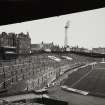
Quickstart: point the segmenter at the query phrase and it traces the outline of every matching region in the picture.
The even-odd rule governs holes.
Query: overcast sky
[[[64,45],[65,29],[65,25],[68,20],[70,21],[70,26],[68,29],[68,44],[71,46],[79,45],[81,47],[85,47],[89,48],[96,47],[102,46],[100,47],[105,47],[105,8],[101,8],[99,9],[91,10],[89,11],[81,12],[65,15],[60,16],[58,17],[54,17],[42,19],[31,21],[14,24],[7,25],[1,26],[0,27],[0,33],[4,31],[8,33],[9,32],[13,32],[17,33],[24,32],[24,33],[29,32],[31,38],[31,42],[34,43],[40,43],[43,41],[47,43],[48,41],[48,43],[53,41],[56,44],[58,44],[62,46]]]

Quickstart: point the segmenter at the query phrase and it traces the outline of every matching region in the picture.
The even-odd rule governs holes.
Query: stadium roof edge
[[[51,17],[64,15],[72,13],[80,12],[90,10],[101,8],[105,7],[105,2],[101,0],[86,0],[88,1],[84,0],[0,0],[0,25],[5,25],[15,23],[27,21],[41,19]]]

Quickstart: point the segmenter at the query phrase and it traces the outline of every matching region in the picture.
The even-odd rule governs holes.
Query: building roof
[[[31,44],[31,50],[40,50],[42,48],[40,44]]]

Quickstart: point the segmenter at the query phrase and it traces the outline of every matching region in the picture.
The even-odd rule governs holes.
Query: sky
[[[41,43],[42,41],[46,43],[54,42],[54,44],[59,44],[60,46],[64,46],[65,30],[65,28],[64,28],[68,20],[69,22],[70,20],[70,24],[67,33],[68,38],[68,42],[69,46],[77,46],[77,45],[81,47],[89,48],[90,49],[94,47],[105,47],[105,8],[99,8],[101,9],[97,9],[81,12],[64,15],[58,16],[42,19],[30,21],[13,24],[6,25],[2,26],[0,26],[0,33],[3,32],[8,32],[6,33],[13,32],[18,33],[22,32],[27,33],[25,32],[29,32],[31,39],[31,43]]]

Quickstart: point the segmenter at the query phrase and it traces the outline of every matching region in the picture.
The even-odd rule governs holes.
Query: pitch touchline
[[[105,69],[105,68],[94,68],[99,70],[100,69]]]
[[[91,71],[87,73],[83,76],[77,81],[73,84],[69,87],[72,87],[78,83],[83,79],[89,75],[92,71],[91,69]]]

